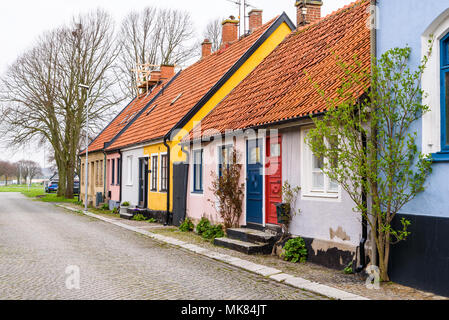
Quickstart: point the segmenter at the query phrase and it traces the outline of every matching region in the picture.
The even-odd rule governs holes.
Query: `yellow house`
[[[185,214],[185,203],[188,169],[185,163],[187,159],[179,144],[182,138],[221,101],[290,34],[295,27],[285,13],[262,26],[262,10],[252,10],[250,14],[250,33],[242,37],[238,37],[238,21],[231,18],[224,21],[222,45],[218,51],[211,53],[211,43],[206,39],[202,45],[202,57],[199,61],[177,74],[162,88],[154,87],[160,93],[148,103],[137,119],[118,137],[106,148],[106,152],[120,151],[122,160],[121,201],[126,201],[137,207],[146,208],[153,212],[172,213],[175,225]]]

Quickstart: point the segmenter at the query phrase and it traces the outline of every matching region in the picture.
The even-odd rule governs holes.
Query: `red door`
[[[266,156],[265,186],[266,186],[265,202],[266,214],[266,223],[277,224],[277,217],[275,204],[282,202],[282,137],[280,135],[276,137],[267,137]]]

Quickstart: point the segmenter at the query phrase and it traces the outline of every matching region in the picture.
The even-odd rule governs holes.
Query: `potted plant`
[[[277,218],[277,222],[280,224],[288,224],[291,218],[291,207],[289,203],[277,203],[275,204],[276,208]]]
[[[129,209],[130,203],[126,201],[124,202],[120,205],[120,212],[121,214],[126,213],[127,213],[128,207]]]

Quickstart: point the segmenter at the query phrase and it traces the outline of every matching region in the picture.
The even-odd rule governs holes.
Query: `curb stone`
[[[272,280],[286,284],[296,288],[304,290],[334,299],[341,300],[370,300],[370,299],[328,286],[314,282],[288,274],[284,273],[280,270],[262,265],[257,264],[249,261],[205,249],[205,248],[169,237],[153,233],[148,231],[106,218],[90,212],[87,212],[62,205],[55,206],[83,214],[115,225],[131,231],[145,235],[153,239],[175,246],[177,246],[224,263],[229,264],[253,273],[268,277]]]

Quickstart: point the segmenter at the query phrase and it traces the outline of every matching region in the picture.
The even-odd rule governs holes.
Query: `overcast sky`
[[[202,38],[203,31],[207,23],[211,20],[218,17],[226,17],[231,15],[238,16],[238,6],[232,3],[237,0],[166,0],[160,1],[154,0],[38,0],[6,1],[2,0],[0,4],[0,41],[1,45],[0,60],[0,73],[4,72],[8,66],[24,51],[33,45],[35,38],[44,32],[69,21],[72,16],[81,13],[86,13],[97,8],[103,8],[110,12],[118,24],[128,12],[141,9],[147,6],[151,6],[167,8],[176,8],[190,12],[194,22],[198,38]],[[296,23],[294,0],[248,0],[249,4],[263,10],[263,18],[264,22],[283,12],[287,13],[292,21]],[[38,162],[44,166],[44,153],[32,147],[14,152],[5,148],[0,145],[0,160],[16,161],[22,159],[30,159]],[[322,14],[326,15],[354,1],[352,0],[324,0]]]

